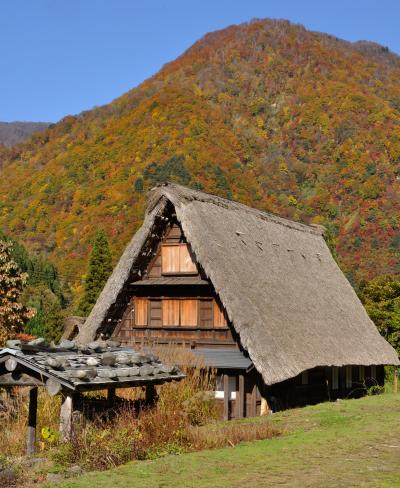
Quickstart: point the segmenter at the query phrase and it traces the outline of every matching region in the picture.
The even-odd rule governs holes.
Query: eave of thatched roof
[[[196,257],[219,295],[231,321],[251,359],[267,384],[273,384],[295,376],[305,370],[320,366],[399,364],[398,355],[378,332],[351,286],[331,256],[320,229],[278,217],[234,202],[176,185],[169,184],[152,190],[144,223],[127,248],[100,296],[80,335],[85,340],[92,339],[124,285],[154,222],[155,215],[162,213],[167,201],[172,203],[179,221]]]

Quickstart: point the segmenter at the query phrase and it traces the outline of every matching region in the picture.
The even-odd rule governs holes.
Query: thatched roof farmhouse
[[[256,378],[257,394],[274,390],[272,385],[309,385],[308,372],[324,371],[323,375],[328,375],[332,390],[347,390],[352,387],[349,377],[356,374],[348,367],[367,368],[374,381],[379,381],[379,367],[399,364],[398,356],[389,343],[380,335],[351,286],[333,258],[326,244],[320,227],[301,224],[212,195],[173,184],[167,184],[151,190],[144,222],[127,247],[77,338],[84,342],[92,340],[100,334],[117,336],[133,343],[146,338],[172,339],[189,346],[197,353],[207,350],[231,350],[248,359]],[[227,321],[207,322],[206,296],[213,297]],[[175,316],[181,318],[179,324],[172,323]],[[181,259],[181,268],[172,262]],[[180,251],[172,246],[187,246]],[[186,258],[191,264],[182,264]],[[186,307],[195,307],[190,313]]]

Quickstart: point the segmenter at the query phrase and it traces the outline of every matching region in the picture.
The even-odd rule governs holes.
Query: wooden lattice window
[[[168,299],[163,299],[162,302],[162,324],[165,326],[176,326],[180,324],[180,300]]]
[[[212,327],[214,324],[214,299],[201,299],[199,302],[199,323],[200,327]]]
[[[162,268],[162,274],[176,274],[185,273],[192,274],[197,273],[197,268],[189,250],[188,245],[184,243],[178,244],[163,244],[161,248]]]
[[[140,326],[144,326],[148,324],[148,299],[146,298],[135,298],[135,325]]]
[[[161,299],[150,299],[149,302],[149,325],[153,327],[160,327],[162,324],[162,303]]]
[[[180,324],[183,326],[198,326],[198,300],[194,299],[184,299],[180,301]]]
[[[143,326],[158,327],[165,326],[189,326],[212,327],[227,327],[227,321],[222,307],[213,299],[181,298],[177,299],[163,298],[134,298],[134,310],[135,326]]]
[[[225,314],[220,304],[216,301],[214,301],[213,314],[213,318],[214,318],[213,322],[215,327],[226,327],[227,325]]]

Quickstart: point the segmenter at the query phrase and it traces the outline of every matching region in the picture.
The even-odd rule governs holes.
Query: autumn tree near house
[[[21,243],[0,231],[0,240],[10,243],[10,257],[14,260],[21,272],[27,275],[26,285],[20,299],[21,304],[36,310],[36,314],[24,326],[24,332],[34,336],[43,337],[49,341],[58,341],[62,334],[63,328],[63,322],[70,299],[70,292],[65,282],[60,280],[57,268],[42,255],[34,254],[30,254],[27,250]]]
[[[400,355],[400,276],[387,275],[378,277],[368,282],[363,283],[360,287],[360,297],[369,315],[376,325],[380,332],[392,345]]]
[[[21,296],[28,277],[26,273],[22,273],[18,266],[11,256],[11,243],[0,240],[0,345],[3,345],[5,341],[16,333],[21,332],[26,321],[34,316],[36,310],[27,308],[20,303]]]
[[[93,248],[90,256],[88,268],[85,280],[84,295],[79,305],[78,312],[83,315],[87,315],[89,314],[108,278],[112,270],[112,260],[108,241],[104,230],[97,231],[94,241]]]

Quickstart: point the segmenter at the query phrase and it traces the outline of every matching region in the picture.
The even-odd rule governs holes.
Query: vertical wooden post
[[[223,419],[225,420],[229,420],[229,375],[225,374],[223,376],[224,397],[224,406]]]
[[[397,393],[398,391],[398,377],[399,371],[397,367],[396,367],[394,371],[394,393]]]
[[[241,374],[238,377],[238,386],[237,399],[236,399],[238,406],[238,418],[243,418],[244,416],[244,394],[245,396],[244,387],[244,376],[245,375]]]
[[[73,406],[74,400],[73,393],[69,392],[62,392],[62,401],[60,413],[60,438],[61,442],[66,442],[70,440],[72,433],[72,416],[73,410],[74,404]]]
[[[37,408],[37,402],[38,388],[34,387],[29,390],[29,411],[28,415],[27,438],[27,454],[29,455],[35,453],[36,435]]]
[[[107,403],[110,407],[115,400],[116,395],[116,391],[115,387],[112,387],[108,389],[107,394]]]
[[[256,416],[257,414],[257,404],[256,406],[257,398],[257,386],[255,381],[252,388],[251,397],[251,416]]]
[[[145,402],[147,406],[150,406],[155,404],[157,397],[155,386],[153,384],[150,384],[146,385],[146,391]]]

